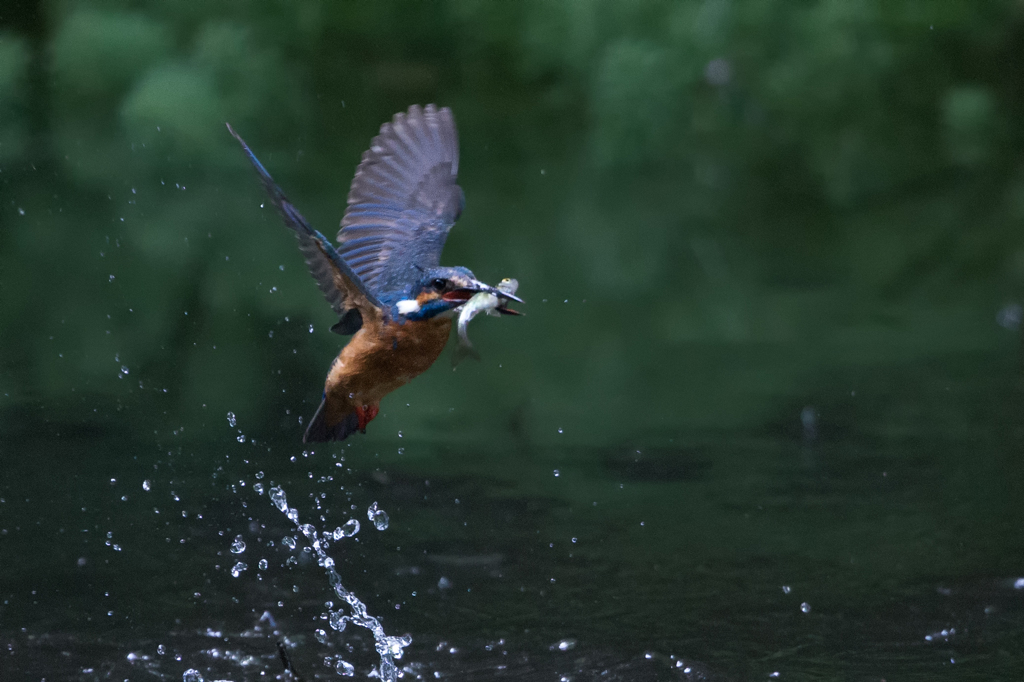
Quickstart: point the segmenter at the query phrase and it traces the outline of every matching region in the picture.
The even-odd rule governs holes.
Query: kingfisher
[[[379,411],[380,400],[430,367],[441,353],[449,337],[454,311],[479,292],[489,292],[504,300],[523,301],[515,295],[479,281],[468,268],[440,266],[440,255],[449,232],[464,208],[464,193],[457,183],[459,152],[457,131],[451,109],[430,104],[423,107],[414,105],[384,124],[362,156],[350,188],[336,247],[299,213],[240,136],[227,124],[228,130],[241,145],[283,221],[296,235],[300,250],[315,281],[340,320],[330,330],[351,337],[332,364],[326,378],[322,399],[303,436],[303,442],[341,441],[356,431],[364,432]]]

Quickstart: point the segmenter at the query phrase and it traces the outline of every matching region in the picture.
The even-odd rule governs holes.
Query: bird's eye
[[[447,281],[441,278],[437,278],[432,281],[432,285],[435,290],[439,291],[443,291],[447,286]]]

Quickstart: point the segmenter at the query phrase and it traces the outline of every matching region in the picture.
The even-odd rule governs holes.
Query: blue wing
[[[380,311],[384,308],[377,298],[325,237],[310,226],[306,220],[290,202],[243,140],[228,124],[228,129],[242,147],[258,174],[270,198],[271,202],[280,213],[286,225],[295,232],[301,251],[312,274],[324,296],[342,320],[333,329],[344,334],[354,333],[361,325],[361,316],[372,312],[373,307]]]
[[[362,158],[351,185],[347,207],[338,236],[341,255],[358,277],[380,298],[389,298],[388,294],[401,291],[418,278],[426,268],[439,265],[441,251],[449,231],[461,213],[464,201],[462,190],[456,183],[458,167],[458,137],[451,110],[430,104],[423,108],[413,104],[406,113],[397,113],[391,122],[383,125]]]

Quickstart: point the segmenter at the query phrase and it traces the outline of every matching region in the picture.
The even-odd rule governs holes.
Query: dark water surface
[[[140,439],[84,431],[61,439],[22,436],[4,443],[0,577],[4,679],[177,680],[191,667],[210,679],[285,679],[275,642],[286,642],[294,668],[305,679],[337,679],[323,659],[342,655],[362,678],[377,661],[371,637],[353,624],[337,634],[320,617],[332,596],[328,580],[301,538],[293,550],[281,542],[297,530],[271,503],[266,489],[280,484],[304,521],[328,531],[357,518],[361,531],[328,547],[345,584],[381,619],[388,635],[410,634],[413,641],[399,665],[416,679],[754,679],[951,680],[1014,679],[1024,664],[1024,538],[1016,394],[1004,391],[1002,401],[979,401],[976,427],[958,437],[947,423],[889,433],[861,426],[839,437],[825,416],[794,415],[789,432],[644,439],[598,447],[428,443],[368,436],[343,446],[306,451],[292,442],[241,441],[243,422],[202,443],[168,430]],[[975,380],[943,386],[928,400],[948,404],[1003,381],[993,365],[975,360]],[[391,517],[389,527],[379,532],[366,516],[373,501]],[[231,553],[236,536],[246,544],[243,552]]]

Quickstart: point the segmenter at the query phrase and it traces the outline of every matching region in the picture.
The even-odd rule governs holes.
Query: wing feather
[[[395,115],[392,121],[384,124],[363,155],[350,189],[347,209],[338,234],[341,255],[367,287],[381,297],[400,290],[412,282],[423,269],[439,264],[441,251],[450,229],[461,213],[464,196],[457,183],[458,155],[458,137],[451,110],[430,104],[423,108],[416,105]]]
[[[312,228],[306,220],[290,202],[240,136],[228,125],[228,129],[242,147],[258,174],[275,207],[281,215],[287,227],[294,231],[299,243],[299,248],[316,283],[331,306],[342,319],[354,319],[349,313],[355,308],[362,316],[383,314],[383,307],[376,295],[369,290],[365,284],[324,235]]]

